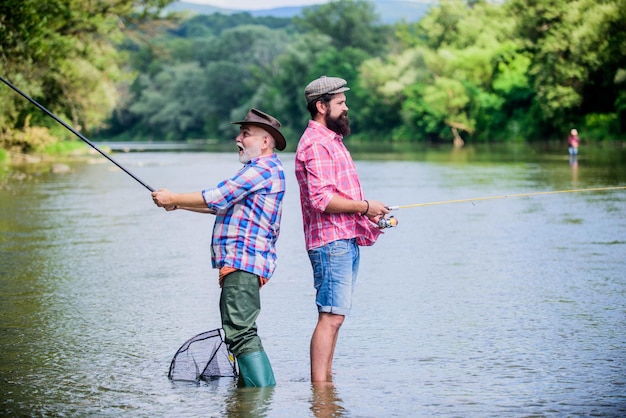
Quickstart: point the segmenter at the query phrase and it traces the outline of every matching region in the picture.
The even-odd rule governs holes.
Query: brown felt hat
[[[236,122],[231,122],[231,124],[250,125],[258,126],[268,131],[274,139],[276,143],[276,148],[281,151],[285,149],[286,145],[286,140],[282,133],[280,132],[281,124],[276,118],[257,109],[253,108],[246,114],[245,120]]]
[[[341,78],[322,76],[317,79],[312,81],[306,86],[304,94],[308,106],[308,104],[326,94],[335,94],[350,90],[350,88],[346,87],[347,81]]]

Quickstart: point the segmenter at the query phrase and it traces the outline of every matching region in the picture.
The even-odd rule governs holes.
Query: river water
[[[472,201],[395,210],[400,226],[387,230],[374,247],[364,248],[352,314],[344,322],[335,356],[335,385],[331,388],[312,388],[309,382],[308,342],[316,321],[311,269],[305,251],[292,153],[281,153],[288,177],[277,272],[261,293],[263,310],[257,324],[278,383],[272,389],[239,389],[228,377],[197,385],[168,381],[168,366],[179,345],[195,334],[219,327],[219,286],[208,256],[213,216],[176,211],[167,213],[153,205],[148,190],[101,157],[69,163],[72,172],[61,174],[24,168],[5,175],[0,188],[0,383],[2,416],[340,417],[471,416],[624,416],[626,412],[626,190],[590,191],[479,200],[483,197],[626,185],[625,150],[599,151],[572,164],[561,154],[542,155],[535,150],[485,154],[469,148],[456,151],[447,150],[357,157],[357,165],[367,197],[398,205],[476,198]],[[166,187],[182,193],[213,186],[239,169],[235,153],[144,152],[114,155],[121,164],[154,188]]]

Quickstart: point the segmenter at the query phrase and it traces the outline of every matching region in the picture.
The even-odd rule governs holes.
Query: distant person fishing
[[[570,156],[577,156],[579,147],[580,141],[577,129],[571,129],[570,134],[568,138],[568,149]]]

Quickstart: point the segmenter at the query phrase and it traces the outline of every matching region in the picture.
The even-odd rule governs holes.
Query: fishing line
[[[123,171],[134,179],[151,192],[155,192],[155,189],[148,185],[104,152],[83,135],[78,132],[43,106],[1,76],[0,75],[0,80],[6,84],[22,96],[35,105],[45,113],[51,117],[82,140]]]
[[[400,209],[418,207],[438,205],[456,203],[481,201],[517,197],[530,197],[534,196],[555,194],[570,193],[613,190],[626,189],[626,186],[617,186],[613,187],[604,187],[596,188],[576,189],[540,192],[522,193],[505,195],[460,199],[444,201],[422,203],[410,204],[406,205],[388,206],[388,210],[396,210]]]
[[[563,190],[539,192],[523,193],[473,198],[459,199],[443,201],[411,204],[405,205],[387,206],[387,210],[395,210],[407,208],[421,207],[456,203],[469,202],[473,204],[476,201],[480,201],[500,199],[516,197],[528,197],[542,195],[569,193],[613,190],[626,189],[626,186],[617,186],[613,187],[607,187]],[[398,219],[391,215],[389,218],[381,217],[378,222],[378,227],[382,229],[394,227],[398,226]]]

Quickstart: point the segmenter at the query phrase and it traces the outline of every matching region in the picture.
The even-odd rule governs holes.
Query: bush
[[[10,152],[23,153],[41,152],[47,147],[57,142],[57,139],[50,134],[48,128],[42,127],[30,127],[30,115],[26,119],[23,129],[19,130],[8,128],[0,131],[0,148]]]
[[[584,132],[585,139],[601,140],[608,139],[607,136],[615,134],[619,131],[619,125],[617,115],[613,113],[605,114],[593,113],[585,115],[584,124]]]

